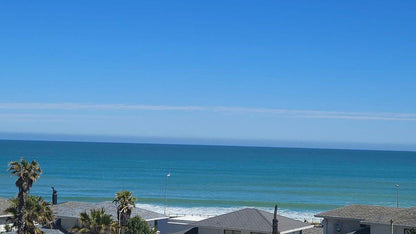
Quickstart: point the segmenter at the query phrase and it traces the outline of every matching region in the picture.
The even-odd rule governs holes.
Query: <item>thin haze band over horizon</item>
[[[400,121],[416,121],[416,113],[375,112],[334,111],[314,110],[301,110],[289,109],[267,108],[246,107],[226,106],[206,106],[184,105],[153,105],[131,104],[114,104],[110,103],[104,104],[99,104],[77,103],[64,102],[60,103],[0,103],[0,110],[84,110],[95,110],[126,111],[193,111],[216,112],[254,113],[268,113],[287,117],[300,118],[329,119],[371,120]]]

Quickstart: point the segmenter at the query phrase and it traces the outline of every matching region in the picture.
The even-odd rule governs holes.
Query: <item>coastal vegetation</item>
[[[43,198],[38,196],[28,196],[26,201],[24,205],[24,212],[23,227],[20,232],[24,234],[29,234],[36,233],[34,234],[42,233],[40,229],[35,224],[40,224],[44,226],[48,226],[52,227],[52,224],[55,218],[55,217],[49,203],[43,200]],[[19,198],[15,198],[10,200],[11,206],[5,210],[8,214],[9,213],[13,215],[7,219],[7,222],[13,224],[13,227],[17,227],[19,221],[18,211],[20,203]]]
[[[15,183],[19,190],[18,194],[17,199],[14,204],[15,206],[15,217],[13,220],[13,227],[17,227],[17,234],[32,233],[27,231],[31,223],[27,223],[27,217],[28,215],[25,209],[28,205],[26,204],[28,200],[28,194],[32,186],[38,179],[42,171],[39,165],[36,161],[29,162],[22,158],[20,161],[14,161],[9,163],[8,171],[10,171],[12,175],[16,175],[18,178]],[[32,199],[31,202],[35,202]]]
[[[81,226],[76,226],[71,229],[71,232],[82,234],[115,234],[119,233],[130,234],[154,234],[156,233],[155,229],[152,229],[146,221],[142,219],[138,216],[129,219],[125,227],[120,226],[118,223],[113,220],[111,215],[107,214],[104,208],[99,209],[93,209],[88,212],[87,211],[80,213],[80,222]]]
[[[77,233],[82,233],[101,234],[108,233],[112,234],[121,233],[138,234],[136,233],[147,234],[154,234],[155,230],[151,228],[148,223],[144,220],[137,216],[130,219],[131,214],[136,202],[137,198],[132,196],[132,192],[125,190],[116,193],[114,197],[113,203],[117,206],[117,222],[113,220],[111,215],[107,214],[104,208],[98,209],[93,209],[88,212],[87,211],[80,213],[80,227],[77,226],[72,228],[71,231]]]
[[[136,202],[137,198],[132,196],[132,192],[126,190],[122,190],[122,191],[116,193],[113,202],[117,207],[117,218],[119,223],[121,227],[126,226],[130,218],[133,209],[135,205],[135,200]]]
[[[93,209],[88,212],[87,211],[80,213],[80,221],[81,227],[73,227],[70,231],[77,233],[102,234],[107,233],[116,234],[118,230],[118,226],[116,222],[113,221],[111,215],[106,214],[104,208],[99,209]]]
[[[155,229],[150,228],[147,222],[139,217],[140,216],[135,216],[128,221],[127,228],[125,232],[125,234],[154,234],[156,233]]]
[[[33,185],[39,178],[42,171],[38,162],[34,161],[29,162],[22,158],[20,161],[13,161],[8,164],[8,171],[13,175],[18,177],[15,184],[18,189],[18,193],[17,197],[10,199],[10,206],[4,211],[12,216],[7,218],[6,232],[16,230],[16,234],[39,234],[44,233],[40,230],[39,226],[52,228],[55,220],[55,216],[50,203],[46,202],[42,197],[29,195],[31,189]],[[76,226],[71,229],[71,232],[78,233],[101,234],[132,233],[151,234],[156,233],[155,229],[152,229],[146,221],[137,216],[130,219],[134,206],[135,208],[137,198],[133,196],[132,192],[125,190],[115,193],[113,202],[117,208],[117,221],[113,220],[111,215],[106,213],[104,208],[81,212],[79,216],[80,227]]]

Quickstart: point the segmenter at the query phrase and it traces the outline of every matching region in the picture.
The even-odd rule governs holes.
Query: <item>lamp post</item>
[[[390,222],[391,224],[391,234],[395,233],[394,232],[394,222],[392,218]]]
[[[396,205],[397,209],[399,206],[399,189],[400,185],[399,184],[395,184],[396,190]]]
[[[165,194],[164,209],[164,215],[166,215],[167,198],[167,185],[168,179],[170,176],[171,175],[170,172],[166,175],[165,186]]]

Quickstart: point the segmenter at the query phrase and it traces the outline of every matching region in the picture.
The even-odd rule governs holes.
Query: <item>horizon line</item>
[[[0,110],[61,110],[74,111],[79,110],[112,111],[184,111],[214,112],[237,113],[255,113],[272,114],[285,117],[317,119],[337,119],[360,120],[402,121],[416,121],[416,113],[381,112],[366,112],[344,111],[308,110],[310,109],[290,109],[268,108],[245,107],[229,106],[208,106],[186,105],[151,105],[129,104],[99,104],[77,103],[72,102],[50,103],[28,102],[17,102],[15,103],[0,103]]]
[[[312,141],[290,140],[255,139],[237,139],[215,138],[185,138],[176,137],[122,136],[98,135],[59,134],[59,133],[52,134],[42,133],[22,133],[0,132],[0,141],[35,141],[58,142],[91,143],[103,143],[126,144],[143,144],[166,145],[212,146],[237,147],[249,147],[272,148],[287,148],[310,149],[335,150],[368,150],[373,151],[416,152],[416,147],[405,144],[356,142],[320,142]]]

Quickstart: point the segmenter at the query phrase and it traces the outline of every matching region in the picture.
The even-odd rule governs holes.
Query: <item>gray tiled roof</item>
[[[7,212],[6,214],[5,210],[10,207],[10,203],[8,199],[6,199],[0,198],[0,216],[7,215]]]
[[[314,228],[307,229],[303,231],[302,230],[302,234],[323,234],[323,228],[321,227],[312,227]]]
[[[229,213],[210,218],[190,224],[193,226],[200,227],[222,229],[245,230],[256,232],[272,232],[272,226],[273,214],[268,212],[252,208],[244,209]],[[277,217],[278,221],[278,231],[283,232],[295,229],[305,229],[312,228],[312,226],[306,223],[278,215]]]
[[[56,216],[61,217],[78,217],[81,212],[92,210],[90,209],[104,208],[107,214],[112,215],[115,219],[117,216],[117,210],[115,204],[109,201],[108,202],[94,203],[80,202],[68,201],[52,206],[53,211],[55,212]],[[152,211],[135,207],[132,212],[132,216],[139,216],[147,221],[168,218],[162,214],[157,213]]]
[[[401,212],[393,218],[394,224],[395,225],[405,226],[410,227],[416,227],[416,207],[412,207],[414,208],[405,209],[407,210]]]
[[[371,221],[384,220],[388,219],[389,222],[393,214],[395,214],[405,209],[404,208],[388,207],[379,206],[361,205],[351,205],[317,214],[316,217],[329,218],[354,219],[357,220],[373,220]],[[387,218],[390,217],[390,219]]]
[[[385,207],[381,206],[359,205],[351,205],[336,209],[325,212],[315,215],[316,217],[329,218],[349,219],[353,219],[358,220],[364,223],[390,224],[391,220],[393,220],[395,225],[407,226],[412,227],[416,227],[416,207],[412,208],[407,208]]]

